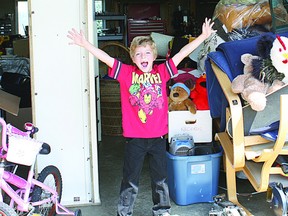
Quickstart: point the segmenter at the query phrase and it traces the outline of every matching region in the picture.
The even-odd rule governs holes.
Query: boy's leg
[[[131,216],[133,213],[133,208],[138,192],[139,180],[143,164],[146,153],[145,144],[142,139],[127,139],[125,144],[124,159],[123,174],[123,178],[121,183],[120,196],[117,208],[117,214],[120,216]]]
[[[168,186],[166,180],[167,176],[167,172],[166,151],[166,140],[161,138],[156,138],[158,139],[151,139],[151,148],[149,151],[149,162],[151,175],[152,197],[154,205],[152,209],[153,213],[154,216],[163,214],[164,213],[170,213],[171,209]]]

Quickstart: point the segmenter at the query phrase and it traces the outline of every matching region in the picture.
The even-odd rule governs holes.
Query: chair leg
[[[236,174],[235,170],[230,162],[228,158],[225,158],[226,177],[227,191],[229,201],[233,202],[234,203],[238,203],[236,188]]]
[[[228,158],[227,157],[225,158],[226,178],[227,190],[228,200],[235,204],[236,205],[241,208],[246,212],[247,216],[253,216],[253,214],[248,211],[245,207],[240,204],[237,197],[236,184],[236,171],[233,167]]]

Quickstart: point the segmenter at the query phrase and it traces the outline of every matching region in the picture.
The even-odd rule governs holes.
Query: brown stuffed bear
[[[169,111],[173,111],[188,110],[192,113],[195,114],[196,112],[196,106],[192,101],[189,96],[190,96],[190,90],[184,83],[180,83],[178,82],[171,87],[171,89],[169,97]]]
[[[265,108],[266,104],[266,94],[270,93],[278,89],[285,84],[282,81],[278,80],[274,80],[274,81],[271,85],[268,83],[259,80],[252,75],[253,69],[252,63],[253,59],[258,59],[259,57],[258,56],[254,56],[250,54],[243,54],[241,57],[241,61],[243,62],[244,66],[244,74],[238,75],[232,82],[232,86],[231,84],[232,90],[233,92],[238,94],[241,93],[243,99],[248,102],[251,106],[252,109],[256,111],[261,111]]]

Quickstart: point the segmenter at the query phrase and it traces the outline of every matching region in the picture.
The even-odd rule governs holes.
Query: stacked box
[[[195,203],[206,202],[213,202],[213,196],[217,195],[218,191],[218,187],[220,167],[220,159],[222,155],[221,150],[220,152],[211,154],[204,155],[188,156],[176,156],[171,154],[167,151],[168,185],[171,199],[178,205],[187,205]]]
[[[210,110],[198,110],[195,115],[188,111],[173,111],[169,112],[169,120],[168,124],[169,128],[168,136],[168,140],[170,143],[171,138],[175,136],[183,134],[187,134],[194,137],[193,138],[195,143],[204,143],[211,142],[212,140],[212,119],[210,115]]]

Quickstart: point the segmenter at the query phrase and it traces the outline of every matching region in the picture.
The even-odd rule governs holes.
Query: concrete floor
[[[85,216],[111,216],[116,215],[116,209],[122,173],[123,149],[124,139],[121,137],[114,137],[104,136],[99,146],[99,164],[100,186],[101,205],[81,207],[82,215]],[[247,180],[238,179],[238,183],[239,201],[256,216],[273,216],[274,214],[268,203],[266,201],[266,193],[255,193],[255,192],[250,184]],[[152,215],[151,212],[152,203],[151,199],[150,178],[147,165],[145,162],[142,172],[138,198],[137,199],[134,210],[134,216],[148,216]],[[196,203],[184,206],[176,205],[171,199],[172,207],[172,214],[177,214],[181,216],[209,216],[209,210],[213,207],[213,203]],[[218,194],[226,193],[225,173],[220,168],[219,181]]]

